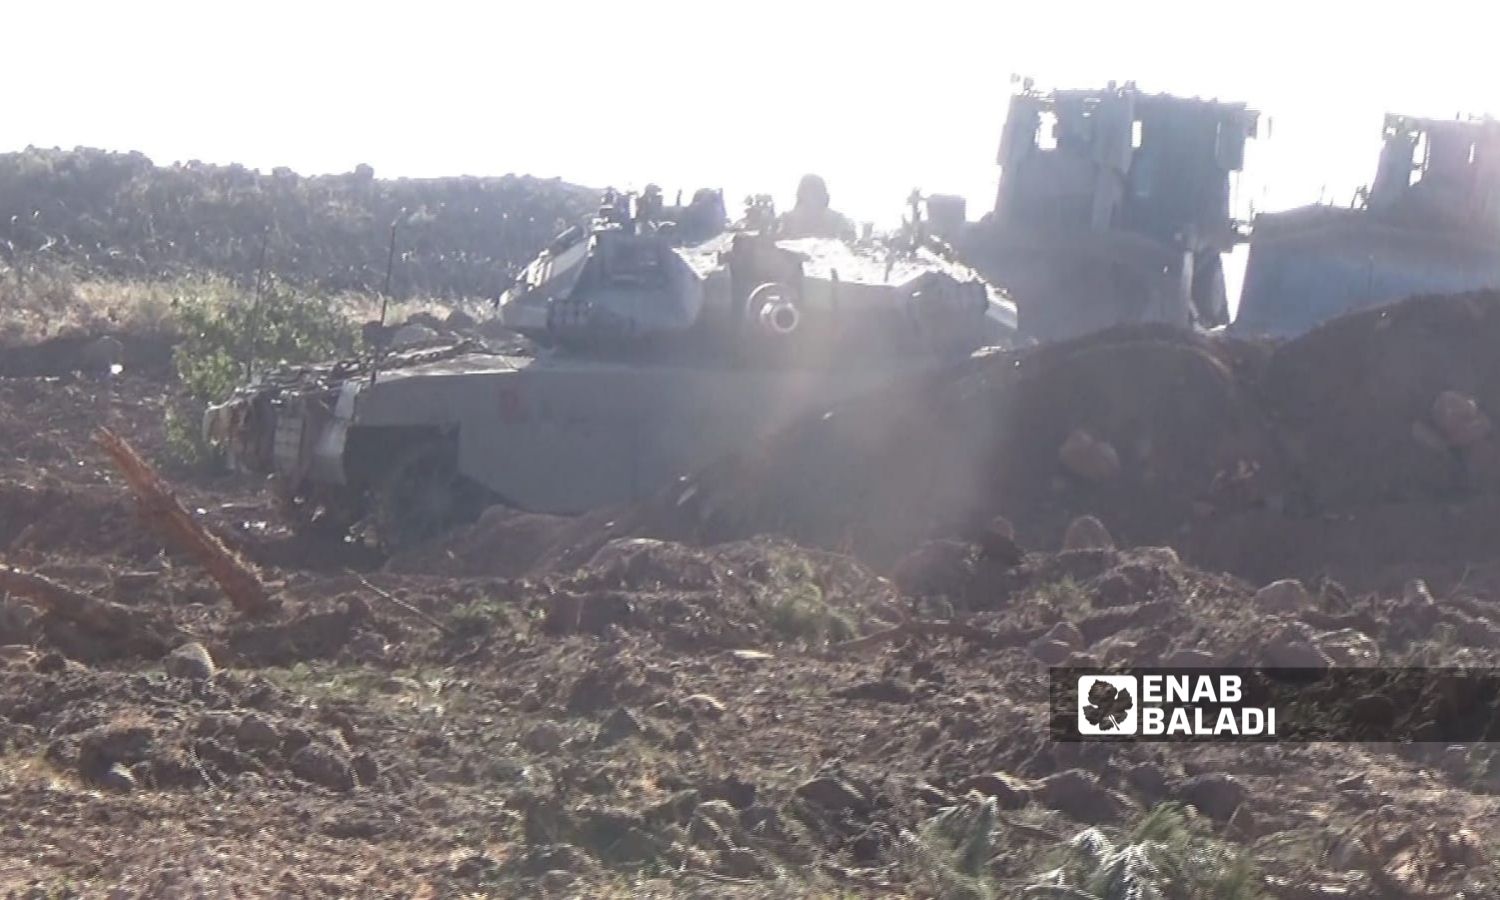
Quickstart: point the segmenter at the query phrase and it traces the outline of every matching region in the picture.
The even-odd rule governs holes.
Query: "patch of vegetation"
[[[1500,752],[1495,752],[1486,744],[1475,744],[1465,748],[1463,763],[1460,771],[1454,773],[1457,781],[1469,791],[1475,793],[1495,793],[1500,790]]]
[[[510,628],[512,624],[510,618],[510,606],[498,598],[482,598],[455,606],[445,615],[446,623],[459,637],[478,637],[495,631],[497,627]]]
[[[289,667],[263,669],[262,674],[281,689],[320,699],[372,703],[379,701],[406,704],[419,709],[437,705],[441,682],[433,673],[419,669],[401,670],[389,672],[364,667],[325,663],[299,662]]]
[[[997,851],[998,807],[993,796],[946,808],[920,826],[916,832],[904,832],[899,845],[898,854],[902,865],[910,874],[920,893],[955,900],[988,900],[1001,896],[999,886],[990,871],[989,863]]]
[[[1060,579],[1037,586],[1034,591],[1034,599],[1048,604],[1058,611],[1071,611],[1086,610],[1091,608],[1087,593],[1079,582],[1071,576],[1064,576]]]
[[[128,331],[139,334],[163,334],[175,331],[173,303],[184,291],[194,289],[200,279],[176,278],[169,280],[96,280],[82,277],[65,263],[7,269],[0,263],[0,345],[35,342],[71,333],[92,334]]]
[[[1029,897],[1065,897],[1074,900],[1252,900],[1263,896],[1259,874],[1250,856],[1193,828],[1179,804],[1170,803],[1157,806],[1130,828],[1120,831],[1089,828],[1079,833],[1053,854],[1054,867],[1034,878],[1023,894]]]
[[[299,363],[353,350],[356,331],[336,303],[326,296],[304,294],[290,289],[273,277],[260,295],[238,290],[221,279],[206,281],[202,292],[180,299],[176,311],[183,335],[174,360],[178,376],[189,394],[202,400],[221,399],[254,370],[281,363]]]
[[[821,588],[811,583],[801,583],[788,588],[772,599],[768,608],[768,619],[772,629],[785,636],[815,642],[848,640],[856,635],[855,625],[846,614],[833,608],[826,602]]]
[[[1417,668],[1472,665],[1466,658],[1472,654],[1471,649],[1463,645],[1453,624],[1449,622],[1438,622],[1431,630],[1426,639],[1413,642],[1401,653],[1396,654],[1394,661],[1396,665]]]
[[[22,896],[32,900],[72,900],[86,896],[87,882],[70,875],[57,875],[48,879],[31,882],[24,893],[16,891],[15,896]]]
[[[765,612],[766,619],[772,630],[783,637],[813,642],[850,640],[857,632],[854,621],[844,612],[831,605],[816,578],[817,573],[808,559],[790,554],[780,553],[772,557],[769,577],[758,593],[757,600]]]
[[[173,306],[182,339],[173,352],[174,367],[183,387],[183,401],[168,409],[167,434],[172,451],[188,462],[203,462],[213,458],[213,449],[203,441],[198,425],[204,406],[223,399],[252,374],[274,365],[304,363],[354,351],[357,334],[348,315],[336,299],[292,290],[272,277],[259,293],[240,290],[223,279],[204,280],[199,291],[180,297]]]

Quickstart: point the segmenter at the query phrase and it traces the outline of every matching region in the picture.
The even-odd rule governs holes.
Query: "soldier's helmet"
[[[830,197],[826,183],[821,176],[814,174],[808,174],[803,176],[798,186],[796,198],[796,206],[802,208],[809,208],[821,209],[829,207]]]

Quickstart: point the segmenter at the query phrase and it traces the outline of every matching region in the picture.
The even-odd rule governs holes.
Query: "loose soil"
[[[126,606],[208,651],[212,672],[138,651],[11,596],[0,601],[0,893],[18,897],[299,896],[1018,896],[1056,866],[1065,843],[1093,825],[1116,839],[1165,802],[1181,804],[1189,830],[1215,852],[1252,863],[1251,897],[1497,897],[1500,767],[1483,744],[1060,744],[1047,739],[1048,665],[1247,665],[1308,658],[1345,665],[1495,666],[1500,658],[1500,560],[1492,543],[1500,502],[1484,474],[1485,441],[1452,453],[1401,444],[1441,390],[1459,390],[1500,415],[1492,357],[1495,298],[1466,298],[1342,320],[1280,349],[1145,330],[978,361],[961,376],[831,411],[638,507],[567,520],[493,509],[474,525],[385,561],[352,544],[295,537],[278,523],[259,483],[172,465],[161,426],[173,387],[145,375],[0,377],[0,559]],[[89,436],[106,423],[158,464],[204,523],[257,564],[284,606],[266,621],[238,617],[203,572],[142,528],[127,490]],[[992,815],[992,851],[963,873],[930,823],[980,808]],[[1117,448],[1123,464],[1115,479],[1087,483],[1059,466],[1056,448],[1079,428]],[[1063,528],[1084,512],[1101,518],[1120,548],[1061,550]],[[1301,577],[1308,590],[1294,605],[1270,607],[1256,589],[1282,577]],[[963,623],[947,632],[911,629],[911,621]]]

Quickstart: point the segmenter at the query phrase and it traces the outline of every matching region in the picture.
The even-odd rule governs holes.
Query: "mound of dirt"
[[[64,335],[38,343],[0,347],[0,377],[64,377],[81,372],[97,374],[107,371],[110,364],[118,364],[122,371],[148,378],[161,379],[172,375],[172,351],[178,336],[168,332],[116,331]]]
[[[520,577],[532,571],[547,552],[557,546],[575,521],[566,517],[525,513],[495,505],[485,511],[477,521],[435,541],[401,550],[387,561],[385,568],[390,572],[442,574],[457,577],[473,576]]]
[[[29,484],[0,479],[0,547],[10,553],[39,552],[68,552],[89,556],[108,556],[120,561],[144,561],[159,552],[159,544],[143,532],[130,499],[115,491],[88,486],[74,487],[54,479]]]
[[[1205,511],[1229,512],[1256,507],[1277,490],[1283,475],[1273,436],[1247,385],[1254,381],[1253,349],[1231,341],[1140,329],[1044,349],[1019,363],[1020,376],[1011,387],[990,386],[1000,451],[992,457],[985,513],[1005,515],[1034,546],[1056,546],[1067,524],[1079,514],[1096,514],[1126,543],[1165,542]],[[1119,461],[1112,475],[1097,478],[1069,467],[1059,453],[1076,434],[1107,445]]]
[[[763,539],[725,544],[702,550],[653,539],[632,538],[609,541],[576,573],[547,581],[546,628],[557,633],[585,632],[602,633],[613,627],[647,629],[668,645],[701,648],[751,647],[796,640],[842,640],[856,637],[856,622],[870,620],[897,598],[891,586],[851,559],[804,548],[780,539]]]
[[[354,728],[337,729],[338,715],[318,717],[317,711],[298,707],[293,698],[262,679],[229,676],[206,683],[160,673],[129,679],[75,665],[53,666],[41,662],[42,671],[11,671],[0,674],[0,717],[8,722],[15,749],[43,750],[48,761],[91,784],[123,791],[174,788],[205,789],[309,784],[344,792],[360,784],[374,787],[380,768],[373,756],[356,754],[348,744]]]
[[[1273,416],[1302,500],[1313,508],[1334,509],[1389,500],[1461,496],[1500,489],[1500,446],[1492,435],[1463,447],[1446,445],[1432,411],[1443,392],[1457,392],[1476,401],[1479,409],[1500,414],[1500,294],[1491,293],[1417,299],[1337,319],[1277,349],[1267,367],[1263,385],[1264,404]]]
[[[164,422],[168,405],[175,399],[170,388],[142,376],[128,373],[117,378],[72,375],[56,378],[0,378],[0,445],[8,450],[0,459],[0,474],[23,482],[51,477],[70,483],[108,484],[114,472],[106,457],[92,445],[91,434],[101,425],[110,427],[157,460],[168,460]]]

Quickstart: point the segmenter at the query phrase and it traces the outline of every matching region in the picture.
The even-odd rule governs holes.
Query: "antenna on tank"
[[[399,212],[397,217],[393,220],[390,226],[387,262],[382,292],[381,308],[379,320],[379,333],[383,334],[387,319],[395,255],[397,230],[400,217]],[[376,352],[370,375],[370,383],[374,385],[386,347],[382,345]]]
[[[380,322],[381,326],[385,326],[388,309],[388,303],[390,295],[395,254],[398,220],[393,220],[390,227],[387,263],[382,290],[382,300]]]
[[[263,230],[261,246],[259,251],[255,292],[250,313],[248,330],[249,338],[249,346],[247,354],[245,376],[247,381],[252,378],[258,348],[261,310],[265,284],[270,224],[268,223]]]

